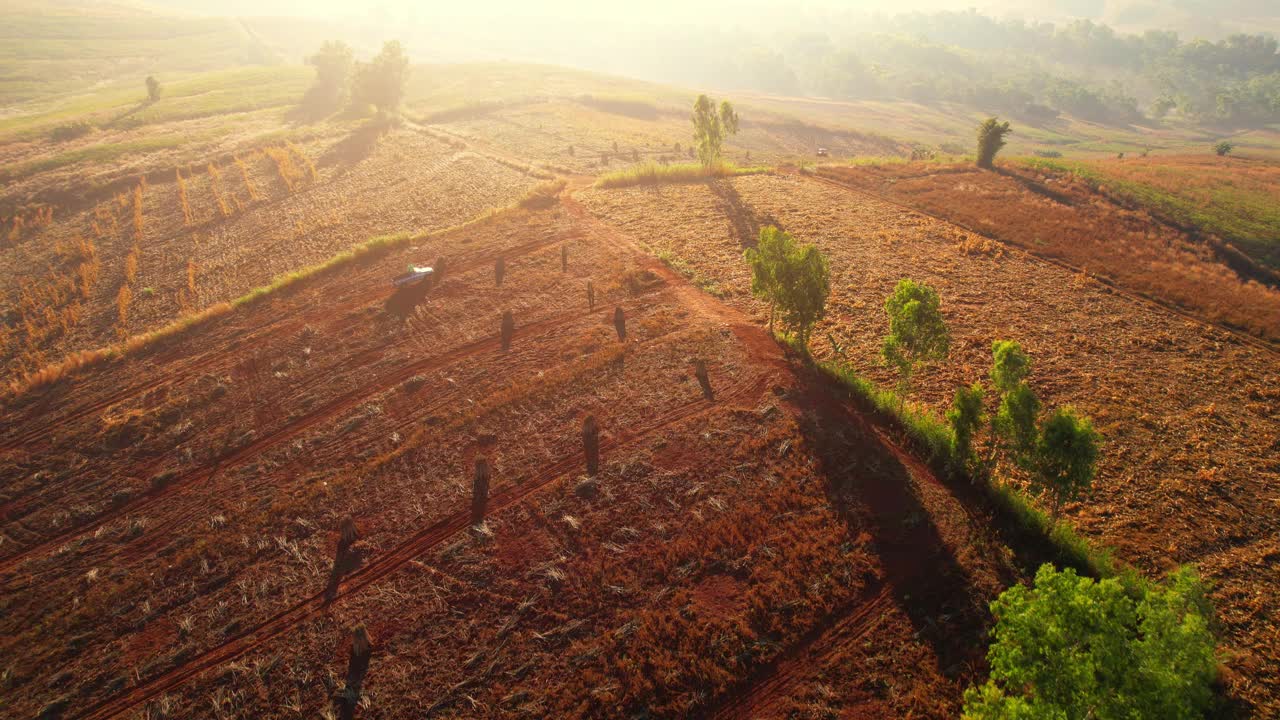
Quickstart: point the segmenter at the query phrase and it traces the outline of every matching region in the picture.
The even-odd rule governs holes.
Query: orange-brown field
[[[794,369],[764,330],[631,247],[626,237],[570,201],[549,211],[516,211],[316,281],[201,328],[190,337],[87,373],[6,411],[4,445],[7,485],[1,567],[4,574],[3,631],[11,711],[21,716],[60,706],[86,718],[148,713],[153,717],[316,715],[340,684],[348,628],[364,622],[377,646],[361,711],[375,715],[616,717],[647,708],[659,715],[785,716],[794,711],[937,715],[955,713],[959,691],[980,672],[986,601],[1019,575],[972,506],[814,379]],[[447,254],[446,279],[402,322],[386,316],[387,276],[409,260]],[[865,667],[856,684],[811,685],[793,666],[833,645]],[[325,596],[338,524],[348,515],[357,521],[360,559],[329,601]],[[495,468],[486,521],[469,528],[471,462],[482,453]],[[579,428],[586,413],[600,418],[604,463],[597,477],[584,474]],[[512,348],[503,352],[495,330],[504,308],[518,319]],[[714,398],[705,399],[690,371],[696,358],[707,361]],[[611,321],[615,306],[626,313],[626,341],[620,342]],[[494,261],[505,258],[505,282],[494,288]],[[587,308],[586,281],[595,286],[596,308]]]
[[[1049,406],[1071,404],[1092,418],[1105,440],[1093,493],[1063,513],[1081,534],[1151,579],[1191,562],[1211,581],[1223,650],[1220,693],[1239,718],[1280,715],[1280,521],[1280,294],[1263,279],[1245,280],[1211,240],[1075,178],[1006,165],[997,173],[929,163],[789,169],[821,143],[840,155],[899,153],[909,146],[875,133],[750,112],[725,152],[733,162],[783,165],[763,174],[700,182],[601,189],[594,176],[644,160],[687,161],[690,121],[668,98],[652,104],[573,92],[544,79],[544,92],[468,104],[414,98],[399,126],[335,119],[285,130],[282,117],[245,113],[243,134],[129,155],[115,166],[87,159],[15,176],[0,195],[4,312],[0,328],[0,716],[58,718],[339,718],[353,627],[364,625],[374,646],[355,717],[702,717],[725,718],[957,717],[964,688],[987,678],[988,602],[1053,556],[1018,533],[977,488],[931,470],[895,423],[872,413],[772,337],[742,254],[770,224],[818,246],[831,263],[831,296],[811,349],[888,388],[897,378],[880,360],[885,298],[902,277],[937,287],[953,340],[949,359],[919,372],[909,398],[940,416],[957,388],[987,376],[993,339],[1017,339],[1035,358],[1031,384]],[[0,143],[7,172],[81,146],[26,138]],[[113,143],[212,131],[204,116],[100,134]],[[419,298],[390,284],[410,264],[436,264],[441,279]],[[588,473],[581,429],[588,415],[600,422],[601,465]],[[482,519],[473,507],[472,478],[480,457],[493,469]],[[333,563],[347,518],[359,537],[337,571]],[[498,331],[507,310],[516,324],[509,349]],[[1270,191],[1262,171],[1249,175],[1252,190]],[[700,362],[708,368],[709,393],[694,376]]]
[[[914,395],[941,413],[958,387],[986,377],[993,339],[1018,339],[1037,361],[1030,382],[1049,404],[1072,404],[1094,418],[1106,441],[1093,496],[1070,509],[1071,521],[1087,535],[1115,548],[1119,557],[1155,573],[1192,561],[1218,583],[1214,595],[1232,654],[1227,664],[1236,693],[1274,708],[1280,661],[1271,639],[1278,630],[1280,579],[1273,571],[1280,546],[1274,509],[1280,502],[1280,363],[1275,352],[1227,331],[1112,291],[1094,280],[919,213],[800,174],[742,178],[694,186],[592,191],[582,199],[597,215],[627,231],[733,305],[765,322],[768,309],[750,296],[750,273],[740,255],[761,224],[775,224],[816,245],[830,258],[832,273],[828,314],[814,333],[816,355],[830,357],[834,337],[855,369],[888,387],[896,377],[879,359],[880,340],[888,329],[881,304],[900,277],[924,280],[938,289],[954,340],[949,361],[919,374]]]

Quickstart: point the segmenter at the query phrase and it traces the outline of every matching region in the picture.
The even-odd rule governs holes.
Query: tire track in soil
[[[892,600],[892,583],[885,583],[877,593],[868,600],[842,608],[829,615],[777,658],[759,669],[741,684],[739,692],[730,694],[730,699],[713,712],[701,716],[717,720],[751,720],[781,698],[789,696],[805,675],[838,648],[861,639],[872,629],[880,611],[890,605]]]
[[[0,560],[0,575],[9,573],[28,558],[51,550],[73,538],[92,532],[104,525],[132,513],[144,511],[169,496],[214,479],[220,471],[236,465],[288,440],[323,422],[339,417],[371,396],[390,390],[416,374],[441,370],[500,348],[500,338],[491,336],[440,355],[405,365],[373,382],[343,394],[304,416],[216,461],[213,465],[187,474],[157,489],[150,489],[136,500],[115,507],[82,524],[41,540],[36,544]],[[543,330],[549,330],[601,312],[589,310],[562,313],[522,326],[521,333],[526,335]],[[635,304],[653,298],[651,293],[631,302]],[[148,535],[153,535],[167,525],[152,528]]]
[[[1020,250],[1028,257],[1077,274],[1086,274],[1111,293],[1135,303],[1172,314],[1181,318],[1230,335],[1244,343],[1275,355],[1280,355],[1280,345],[1213,321],[1180,308],[1165,300],[1123,287],[1107,277],[1087,273],[1086,269],[1057,258],[1049,256],[1016,242],[1002,239],[959,222],[942,217],[925,210],[860,187],[828,177],[816,175],[803,175],[802,177],[871,199],[966,231],[970,233]]]
[[[323,611],[328,606],[321,591],[219,646],[209,649],[192,659],[116,697],[103,700],[78,717],[84,720],[103,720],[117,716],[183,684],[198,675],[239,657],[290,630]],[[430,526],[346,577],[339,587],[334,601],[343,599],[386,577],[422,554],[438,546],[471,525],[471,514],[468,508]],[[630,447],[663,430],[729,404],[736,400],[760,395],[768,390],[771,372],[764,372],[753,382],[744,381],[726,389],[721,398],[711,402],[700,398],[672,410],[635,429],[625,430],[613,437],[600,439],[601,452]],[[515,480],[489,498],[487,514],[492,515],[514,506],[581,465],[581,453],[575,453],[522,480]]]

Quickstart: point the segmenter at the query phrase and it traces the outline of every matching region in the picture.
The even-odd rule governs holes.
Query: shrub
[[[1089,488],[1095,475],[1099,438],[1088,419],[1077,415],[1069,406],[1055,410],[1044,422],[1040,432],[1036,452],[1036,471],[1033,475],[1033,488],[1049,494],[1051,503],[1051,514],[1056,519],[1063,503],[1073,500]]]
[[[159,81],[153,76],[148,76],[145,81],[149,101],[153,103],[158,101],[162,94],[162,87]]]
[[[1038,436],[1036,422],[1042,407],[1039,399],[1026,383],[1019,383],[1010,390],[1004,393],[994,421],[994,430],[998,440],[1015,464],[1029,470],[1033,467]]]
[[[1218,142],[1214,145],[1213,149],[1216,154],[1221,157],[1224,157],[1230,154],[1234,149],[1234,144],[1226,140]]]
[[[889,320],[889,333],[884,340],[882,355],[888,365],[897,369],[900,375],[900,396],[905,399],[910,386],[910,378],[920,363],[945,357],[949,351],[950,335],[940,311],[940,299],[938,293],[928,285],[904,278],[897,285],[894,292],[885,300],[885,311]]]
[[[724,138],[737,134],[739,127],[739,117],[731,104],[727,101],[723,101],[717,110],[713,100],[704,94],[699,96],[695,101],[692,116],[694,128],[694,140],[697,147],[697,156],[703,168],[711,168],[719,162]]]
[[[81,120],[57,126],[50,131],[50,139],[56,142],[61,142],[70,140],[85,136],[92,132],[95,128],[93,124],[85,120]]]
[[[953,440],[952,445],[952,456],[956,465],[963,467],[972,456],[972,444],[974,432],[983,421],[983,401],[984,391],[980,383],[974,383],[971,387],[958,389],[953,400],[952,407],[946,412],[946,418],[952,429]]]
[[[995,117],[989,117],[979,125],[977,133],[977,165],[982,168],[992,168],[995,156],[1006,144],[1004,137],[1013,131],[1008,120],[1002,123]]]
[[[1147,587],[1135,599],[1116,578],[1097,581],[1045,564],[1038,570],[1032,589],[1019,584],[1004,592],[991,606],[996,622],[989,651],[990,679],[982,686],[969,688],[964,695],[964,719],[989,720],[1012,718],[1157,718],[1180,720],[1203,717],[1212,697],[1210,685],[1215,675],[1216,661],[1210,624],[1212,612],[1197,574],[1187,567],[1177,571],[1162,585]]]

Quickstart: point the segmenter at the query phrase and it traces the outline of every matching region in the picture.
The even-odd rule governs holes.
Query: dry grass
[[[251,178],[247,165],[240,156],[235,156],[234,161],[241,174],[241,178],[251,201],[256,201],[261,198]]]
[[[175,181],[179,196],[180,205],[182,212],[184,224],[188,226],[192,224],[193,218],[189,201],[186,183],[179,169],[175,167]]]
[[[701,182],[712,179],[744,175],[767,173],[771,169],[764,167],[739,167],[729,162],[721,162],[709,168],[695,163],[665,165],[652,162],[646,162],[618,171],[601,176],[596,183],[596,187],[609,189],[642,185]]]
[[[1048,179],[1029,169],[1005,169],[1000,172],[984,172],[965,166],[901,164],[894,165],[823,169],[826,175],[912,206],[1034,252],[1087,270],[1090,275],[1107,279],[1131,291],[1151,296],[1207,319],[1274,341],[1280,340],[1280,291],[1242,278],[1215,257],[1212,249],[1160,220],[1144,208],[1133,209],[1116,204],[1092,188],[1089,182],[1071,177]],[[987,244],[971,240],[962,250],[968,254],[989,254]]]
[[[264,154],[273,162],[278,177],[288,191],[293,192],[299,182],[303,179],[303,175],[294,162],[293,155],[287,147],[268,147],[263,149]]]

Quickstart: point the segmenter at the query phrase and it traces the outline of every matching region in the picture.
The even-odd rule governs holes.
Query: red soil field
[[[1054,176],[1011,165],[1003,165],[994,173],[969,165],[901,164],[850,168],[823,168],[822,175],[903,203],[1046,257],[1064,261],[1089,273],[1207,319],[1234,327],[1276,343],[1280,338],[1280,289],[1234,271],[1222,261],[1210,243],[1163,222],[1146,209],[1123,207],[1074,176]],[[1257,269],[1260,278],[1271,274],[1267,270]],[[1238,252],[1235,257],[1247,263]]]
[[[897,380],[878,355],[888,327],[882,303],[902,277],[927,282],[939,291],[953,343],[948,361],[921,370],[913,381],[913,397],[942,414],[957,388],[987,377],[994,339],[1017,339],[1035,359],[1030,383],[1048,406],[1071,404],[1092,418],[1104,438],[1098,476],[1091,497],[1066,508],[1068,520],[1085,535],[1116,550],[1117,555],[1155,578],[1179,563],[1195,563],[1215,584],[1212,593],[1223,629],[1227,686],[1231,695],[1264,717],[1280,710],[1280,658],[1273,640],[1280,631],[1280,578],[1274,571],[1280,552],[1280,526],[1272,509],[1280,507],[1280,363],[1276,353],[1242,336],[1115,291],[1080,274],[903,207],[814,178],[784,175],[743,177],[708,184],[590,191],[581,200],[594,212],[764,324],[768,308],[750,296],[750,272],[741,255],[763,224],[774,224],[819,247],[831,262],[831,293],[826,316],[813,333],[813,352],[822,359],[832,357],[831,337],[843,347],[852,368],[885,388]],[[834,669],[856,667],[845,655],[813,682],[811,697],[821,700],[818,684],[839,696],[850,679]]]
[[[618,717],[647,709],[656,716],[783,717],[799,703],[847,715],[955,715],[963,687],[982,677],[988,600],[1024,576],[965,489],[948,487],[821,381],[792,363],[752,317],[701,292],[571,198],[545,211],[512,210],[378,258],[347,265],[210,322],[179,338],[16,399],[1,415],[0,656],[5,657],[5,712],[24,717],[59,708],[69,717],[286,717],[334,714],[352,626],[366,624],[375,647],[358,717]],[[407,264],[444,256],[444,278],[419,307],[391,312],[389,280]],[[358,564],[325,599],[338,528],[349,515],[359,528]],[[494,467],[486,520],[473,528],[469,518],[471,466],[480,454]],[[594,478],[584,471],[580,427],[587,413],[600,419],[602,467]],[[804,673],[836,658],[860,664],[857,675],[813,685]],[[517,319],[512,347],[502,351],[496,330],[505,309]],[[714,397],[704,398],[691,368],[705,360]],[[612,323],[615,306],[626,313],[626,341],[620,343]],[[504,259],[506,279],[495,288],[494,263]],[[586,282],[595,287],[596,307],[587,308]]]

